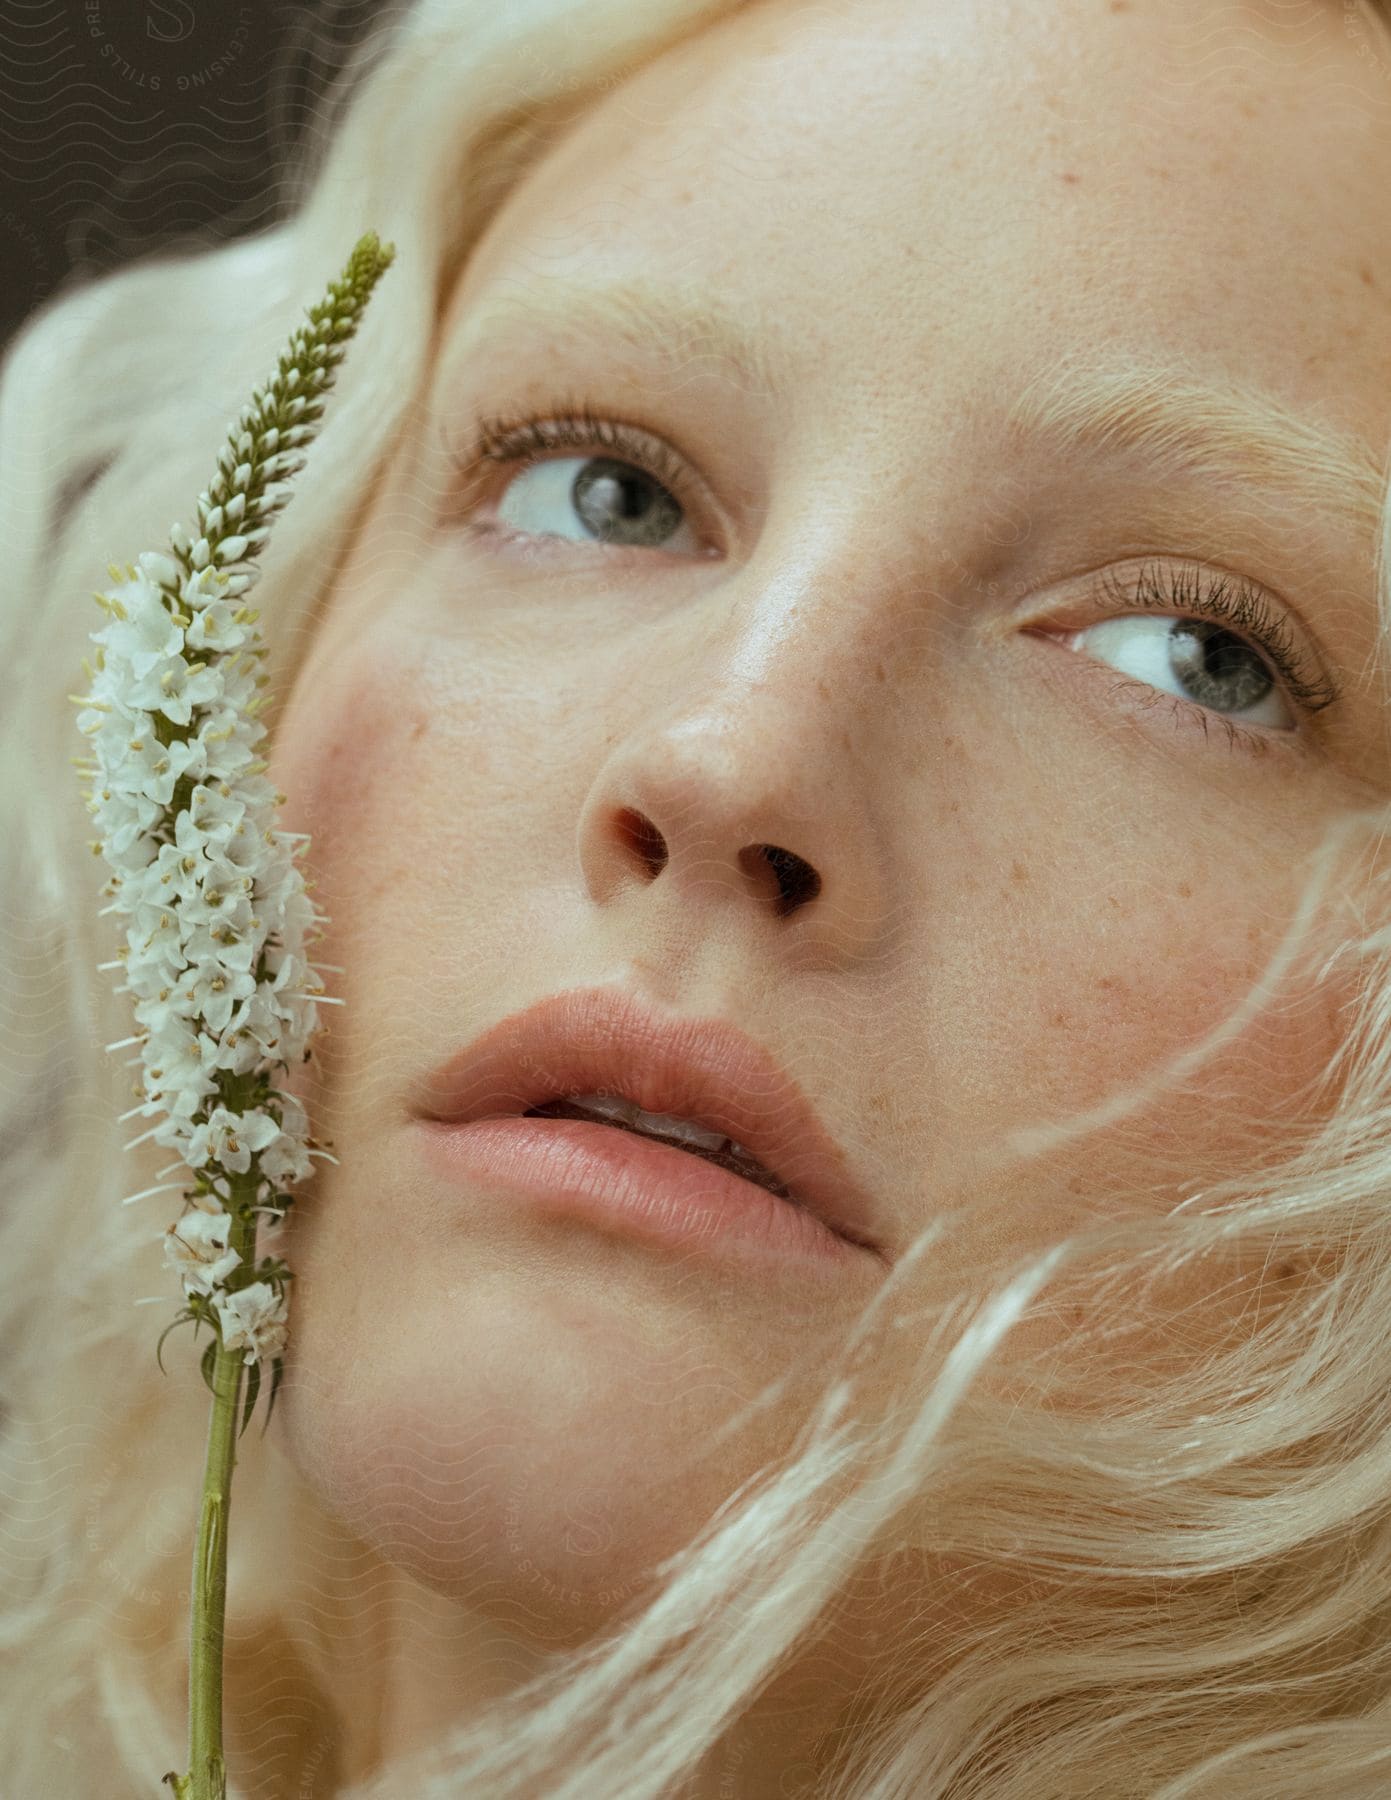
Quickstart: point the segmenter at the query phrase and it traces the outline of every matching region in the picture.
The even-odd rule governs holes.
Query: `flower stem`
[[[242,1349],[226,1351],[219,1340],[212,1367],[213,1400],[210,1417],[199,1524],[194,1554],[191,1588],[191,1645],[189,1691],[189,1773],[182,1777],[166,1774],[178,1800],[225,1800],[226,1781],[222,1742],[222,1659],[226,1601],[226,1570],[231,1481],[236,1459],[236,1427],[244,1361]],[[254,1248],[255,1216],[250,1210],[255,1184],[254,1176],[246,1184],[246,1206],[235,1182],[229,1245],[248,1261]]]

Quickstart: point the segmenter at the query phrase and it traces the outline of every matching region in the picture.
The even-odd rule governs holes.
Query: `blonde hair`
[[[373,1591],[292,1466],[251,1434],[238,1461],[230,1536],[227,1741],[231,1794],[656,1800],[714,1772],[737,1795],[738,1767],[710,1763],[731,1724],[835,1611],[849,1584],[930,1514],[933,1551],[1018,1572],[1028,1594],[1007,1616],[965,1617],[940,1670],[884,1669],[877,1700],[834,1721],[819,1792],[857,1800],[1009,1800],[1384,1795],[1391,1781],[1391,910],[1379,905],[1336,945],[1318,944],[1317,982],[1356,972],[1345,1033],[1317,1086],[1325,1115],[1264,1164],[1204,1184],[1161,1218],[1105,1197],[1115,1217],[1006,1269],[982,1269],[985,1291],[929,1312],[915,1379],[874,1418],[856,1402],[877,1341],[904,1318],[902,1283],[952,1230],[958,1215],[938,1216],[886,1283],[785,1464],[746,1484],[668,1566],[654,1599],[412,1764],[351,1783],[338,1764],[341,1728],[378,1681]],[[0,1058],[0,1792],[16,1795],[143,1793],[186,1760],[187,1584],[209,1403],[184,1337],[152,1355],[161,1312],[131,1302],[170,1291],[151,1214],[119,1202],[149,1180],[124,1148],[127,1073],[103,1047],[130,1034],[128,1004],[101,970],[120,940],[100,917],[69,704],[107,561],[158,546],[205,482],[224,431],[364,228],[396,245],[257,586],[274,695],[288,692],[357,509],[432,362],[439,299],[502,198],[565,125],[656,54],[738,8],[738,0],[516,0],[504,7],[422,0],[366,42],[284,180],[285,221],[255,238],[165,252],[54,297],[11,342],[0,375],[0,532],[8,562],[0,625],[3,1054]],[[1240,1316],[1187,1354],[1113,1372],[1102,1407],[1056,1355],[1013,1364],[1007,1393],[980,1379],[1017,1324],[1064,1292],[1102,1321],[1207,1257],[1285,1273],[1262,1288],[1260,1330]],[[1058,1147],[1182,1082],[1259,1012],[1305,952],[1320,899],[1391,823],[1383,806],[1333,819],[1284,942],[1233,1018],[1126,1099],[1007,1147],[1000,1160]],[[1383,656],[1391,640],[1391,505],[1384,504],[1375,573]]]

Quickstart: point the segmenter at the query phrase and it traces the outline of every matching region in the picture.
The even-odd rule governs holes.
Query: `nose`
[[[592,783],[577,824],[578,857],[588,892],[600,906],[640,904],[661,914],[652,930],[727,935],[731,929],[788,931],[823,964],[842,967],[882,951],[890,920],[884,815],[893,787],[884,781],[882,739],[865,742],[865,675],[846,676],[848,668],[865,669],[864,642],[852,648],[853,614],[820,605],[800,609],[784,592],[774,626],[751,610],[735,628],[704,645],[651,701],[652,682]],[[837,668],[846,678],[841,692],[834,686]]]

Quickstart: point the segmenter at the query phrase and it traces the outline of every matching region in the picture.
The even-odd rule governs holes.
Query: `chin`
[[[275,1418],[288,1454],[322,1507],[378,1557],[438,1595],[494,1616],[504,1631],[540,1646],[578,1643],[634,1610],[655,1591],[657,1567],[692,1540],[735,1488],[790,1448],[802,1410],[785,1394],[777,1406],[751,1407],[765,1382],[780,1374],[761,1320],[738,1330],[651,1277],[637,1253],[583,1268],[585,1237],[554,1238],[554,1261],[512,1241],[466,1242],[421,1267],[418,1244],[383,1243],[372,1271],[354,1262],[352,1280],[336,1281],[333,1268],[353,1261],[354,1236],[335,1237],[331,1202],[315,1214],[316,1229],[300,1247],[285,1376]]]
[[[462,1344],[459,1361],[448,1368],[416,1338],[414,1356],[335,1358],[331,1378],[313,1366],[288,1367],[275,1418],[287,1454],[323,1508],[380,1560],[442,1597],[494,1619],[509,1635],[541,1649],[576,1646],[637,1608],[655,1590],[655,1566],[682,1547],[751,1469],[724,1445],[719,1456],[686,1468],[687,1443],[671,1433],[681,1411],[659,1404],[650,1386],[644,1406],[623,1402],[611,1369],[576,1369],[574,1357],[538,1355],[513,1341],[509,1355],[472,1359]]]

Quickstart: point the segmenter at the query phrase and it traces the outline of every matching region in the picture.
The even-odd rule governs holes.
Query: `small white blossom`
[[[241,1259],[236,1250],[228,1248],[232,1219],[223,1211],[213,1213],[195,1210],[186,1214],[166,1231],[164,1244],[166,1265],[182,1276],[185,1292],[208,1294],[239,1265]]]
[[[184,1154],[191,1167],[201,1167],[212,1159],[228,1170],[244,1174],[249,1168],[251,1154],[262,1150],[281,1134],[274,1119],[264,1112],[252,1109],[238,1114],[220,1105],[213,1109],[209,1119],[194,1128]]]
[[[258,1281],[233,1293],[214,1292],[212,1302],[218,1314],[224,1349],[245,1349],[244,1362],[248,1364],[276,1355],[283,1348],[287,1333],[285,1296],[277,1293],[269,1283]]]

